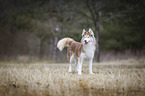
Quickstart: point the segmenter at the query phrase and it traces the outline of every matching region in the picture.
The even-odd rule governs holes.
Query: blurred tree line
[[[13,0],[0,0],[0,59],[3,60],[10,58],[15,59],[19,56],[25,55],[30,57],[31,60],[33,57],[37,57],[40,59],[47,58],[56,60],[60,59],[61,61],[65,60],[66,56],[66,49],[63,53],[58,51],[56,47],[58,40],[64,37],[70,37],[77,41],[81,41],[81,34],[84,27],[87,31],[90,27],[94,32],[96,37],[97,43],[97,50],[95,60],[99,60],[100,51],[110,51],[112,50],[122,52],[128,49],[135,53],[138,50],[142,50],[145,46],[145,4],[145,0],[71,0]]]

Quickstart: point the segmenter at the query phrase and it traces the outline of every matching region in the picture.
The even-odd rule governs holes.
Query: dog
[[[96,44],[96,39],[95,39],[93,31],[89,28],[89,31],[85,31],[85,29],[83,29],[81,42],[77,42],[71,38],[64,38],[58,41],[57,46],[57,47],[60,51],[64,50],[62,49],[67,46],[68,47],[67,50],[67,56],[70,62],[69,68],[69,72],[72,72],[72,63],[75,63],[75,72],[78,72],[78,75],[81,75],[82,73],[82,66],[83,62],[88,61],[89,65],[89,73],[91,74],[95,74],[92,71],[92,64],[95,51],[96,47],[95,48]]]

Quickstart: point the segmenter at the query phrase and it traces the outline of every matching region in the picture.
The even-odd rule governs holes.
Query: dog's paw
[[[73,70],[68,70],[69,73],[73,72],[71,71]]]
[[[82,73],[78,73],[78,75],[82,75]]]
[[[94,75],[96,73],[91,72],[88,74]]]

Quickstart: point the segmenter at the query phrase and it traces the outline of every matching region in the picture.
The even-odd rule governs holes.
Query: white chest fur
[[[94,56],[95,48],[95,44],[94,44],[91,42],[85,45],[83,45],[83,49],[84,57],[87,58],[92,58]]]

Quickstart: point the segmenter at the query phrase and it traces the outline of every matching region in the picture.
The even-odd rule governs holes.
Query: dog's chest
[[[86,45],[84,45],[83,48],[83,50],[85,57],[90,57],[94,56],[95,46],[96,45],[90,44]]]

